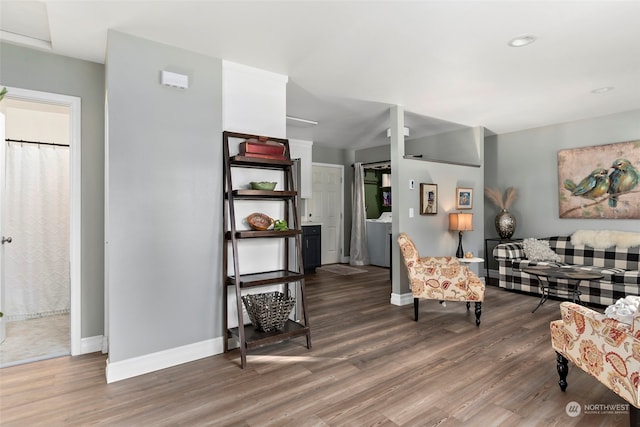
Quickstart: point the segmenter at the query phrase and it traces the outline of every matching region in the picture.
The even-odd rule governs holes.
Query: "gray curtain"
[[[366,222],[366,213],[364,183],[364,169],[362,163],[360,162],[354,164],[354,179],[352,191],[352,224],[350,248],[350,265],[369,265],[369,257],[367,247]]]

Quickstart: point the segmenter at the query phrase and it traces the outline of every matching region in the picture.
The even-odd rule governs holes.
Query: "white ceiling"
[[[113,29],[197,52],[268,70],[289,76],[287,115],[318,121],[318,126],[290,127],[289,137],[311,139],[320,144],[357,147],[385,144],[389,105],[400,104],[410,113],[405,118],[413,137],[434,134],[464,126],[484,126],[497,134],[627,111],[640,108],[640,1],[419,1],[250,1],[16,1],[0,1],[0,26],[4,40],[25,41],[58,54],[104,63],[107,29]],[[529,46],[514,48],[507,46],[509,39],[525,34],[535,34],[539,39]],[[613,85],[614,91],[593,95],[592,89]]]

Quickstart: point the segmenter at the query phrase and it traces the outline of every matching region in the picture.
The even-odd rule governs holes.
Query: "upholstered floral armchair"
[[[552,347],[557,351],[557,370],[560,377],[559,384],[562,391],[566,391],[567,385],[568,361],[570,361],[612,390],[630,404],[630,414],[633,425],[638,425],[640,410],[636,409],[640,406],[639,396],[640,364],[640,313],[635,313],[631,326],[585,307],[569,302],[561,302],[560,307],[562,319],[550,323]]]
[[[484,298],[485,285],[466,265],[459,263],[457,259],[452,257],[420,257],[419,253],[413,242],[406,233],[400,233],[398,241],[407,271],[411,289],[414,299],[414,321],[418,320],[419,299],[430,299],[440,301],[456,301],[467,302],[467,310],[470,306],[470,302],[475,302],[476,326],[480,324],[481,309]]]

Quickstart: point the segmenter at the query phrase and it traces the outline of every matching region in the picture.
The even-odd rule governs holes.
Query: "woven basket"
[[[283,328],[295,303],[295,299],[291,297],[287,298],[283,292],[275,292],[253,294],[242,296],[242,299],[252,324],[258,330],[266,332],[279,330]]]

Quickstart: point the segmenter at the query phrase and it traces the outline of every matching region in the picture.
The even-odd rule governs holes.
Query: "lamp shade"
[[[469,213],[449,213],[449,230],[456,231],[473,231],[472,221],[473,223],[473,214]]]

